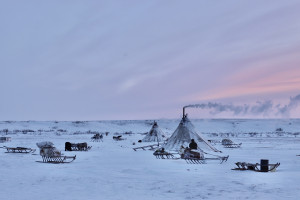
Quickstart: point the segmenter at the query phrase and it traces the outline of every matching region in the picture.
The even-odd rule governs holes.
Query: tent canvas
[[[169,150],[173,150],[177,151],[180,150],[181,146],[188,147],[190,142],[191,142],[191,139],[194,139],[200,149],[205,151],[206,150],[217,152],[221,152],[218,150],[209,143],[202,135],[197,133],[194,126],[191,122],[186,115],[182,118],[182,119],[177,128],[172,135],[167,141],[167,142],[164,146],[165,149]]]
[[[144,142],[159,142],[163,141],[163,133],[162,131],[158,126],[156,122],[155,121],[151,129],[147,135],[141,140]]]

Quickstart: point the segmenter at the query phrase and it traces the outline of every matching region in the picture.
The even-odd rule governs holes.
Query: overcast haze
[[[300,93],[300,1],[264,0],[248,0],[242,1],[234,0],[220,1],[202,0],[180,1],[172,0],[80,1],[32,1],[0,1],[0,53],[1,93],[0,120],[91,120],[180,118],[183,106],[193,104],[219,103],[223,105],[254,105],[269,101],[273,106],[266,112],[239,113],[229,112],[213,112],[207,109],[187,109],[195,117],[215,118],[224,117],[300,117],[298,103],[291,103]],[[278,115],[278,110],[287,108],[289,104],[294,106],[284,115]]]

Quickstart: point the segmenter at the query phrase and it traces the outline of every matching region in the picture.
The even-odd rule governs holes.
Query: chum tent
[[[220,152],[219,150],[218,150],[209,143],[202,135],[197,133],[194,126],[188,118],[187,115],[184,115],[177,128],[172,135],[167,141],[167,143],[163,147],[167,150],[172,150],[177,151],[181,149],[181,146],[186,147],[188,147],[190,142],[191,142],[191,139],[194,139],[200,149],[204,151],[209,150],[209,151]]]
[[[142,140],[144,142],[159,142],[163,141],[163,135],[164,135],[161,129],[158,127],[157,122],[154,121],[154,123],[151,129],[147,134]]]

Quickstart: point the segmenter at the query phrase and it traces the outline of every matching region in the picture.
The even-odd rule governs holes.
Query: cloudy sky
[[[217,118],[224,117],[300,117],[300,112],[296,100],[300,100],[300,6],[299,0],[229,0],[223,1],[201,0],[149,0],[90,0],[80,1],[72,0],[43,1],[35,0],[19,1],[0,1],[0,75],[1,102],[0,107],[0,120],[91,120],[179,118],[185,105],[214,103],[224,106],[235,106],[246,105],[252,110],[257,107],[267,105],[268,109],[261,112],[233,112],[228,109],[217,111],[211,107],[187,108],[193,117]],[[288,108],[289,111],[283,115],[277,114]]]

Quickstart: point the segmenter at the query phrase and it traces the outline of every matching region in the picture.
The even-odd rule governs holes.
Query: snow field
[[[90,142],[91,134],[70,134],[71,131],[66,134],[62,133],[58,135],[51,133],[31,134],[11,134],[12,141],[0,145],[12,147],[20,146],[32,148],[36,148],[36,142],[50,141],[66,155],[77,155],[76,160],[68,164],[51,164],[35,162],[42,160],[37,149],[36,155],[5,153],[6,149],[0,149],[1,198],[8,200],[29,199],[57,200],[62,199],[66,200],[89,199],[109,199],[116,200],[129,199],[133,200],[138,199],[148,200],[153,199],[268,199],[299,199],[300,195],[299,176],[300,157],[295,156],[300,154],[300,138],[284,137],[244,137],[230,138],[237,143],[243,142],[241,149],[225,149],[219,144],[215,145],[218,149],[223,151],[222,155],[229,155],[228,162],[221,164],[217,161],[209,161],[205,164],[188,164],[183,160],[168,160],[156,159],[152,151],[133,151],[133,147],[146,145],[150,143],[136,143],[145,136],[141,134],[122,135],[127,140],[115,141],[111,138],[115,129],[121,130],[120,126],[108,129],[111,133],[103,138],[103,142]],[[269,163],[281,162],[276,172],[262,173],[250,171],[236,171],[231,169],[235,167],[235,162],[260,162],[260,159],[269,159]],[[64,144],[68,141],[73,143],[86,142],[93,148],[87,152],[64,152]],[[140,124],[133,130],[142,133],[146,130],[150,131],[151,125]],[[134,126],[130,123],[127,128],[123,123],[124,130],[128,131]],[[65,126],[67,130],[75,130],[77,128]],[[208,139],[222,140],[217,137]],[[177,127],[176,122],[172,126]],[[132,145],[134,141],[137,145]],[[218,153],[208,153],[220,155]]]

